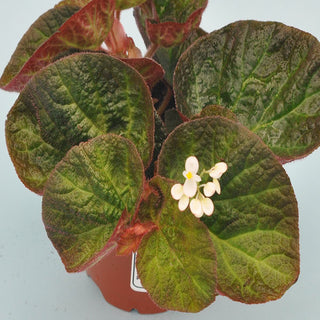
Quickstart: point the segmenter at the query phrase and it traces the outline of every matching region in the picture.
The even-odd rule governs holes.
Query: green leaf
[[[147,1],[145,0],[114,0],[116,9],[118,10],[122,10],[137,6]],[[54,7],[59,7],[67,5],[77,5],[81,7],[85,6],[87,4],[93,0],[63,0]]]
[[[165,122],[165,131],[167,135],[176,128],[176,127],[184,122],[182,118],[180,113],[175,109],[168,109],[165,113],[164,115],[165,119],[164,124]]]
[[[239,301],[247,303],[259,303],[280,298],[284,293],[297,279],[299,272],[299,246],[298,211],[294,192],[287,174],[268,147],[253,133],[239,123],[220,117],[207,117],[191,121],[178,127],[168,138],[159,157],[159,164],[158,173],[169,178],[183,183],[185,179],[182,175],[186,158],[192,155],[197,157],[200,165],[199,172],[210,169],[215,163],[222,161],[226,162],[229,170],[220,178],[221,190],[221,195],[216,194],[212,197],[215,207],[213,215],[203,219],[210,231],[217,256],[218,292]],[[207,181],[204,177],[202,183]]]
[[[57,166],[48,179],[44,192],[43,201],[43,219],[48,235],[61,257],[67,271],[72,272],[84,270],[106,254],[115,243],[117,234],[113,234],[121,216],[126,213],[129,221],[134,214],[137,202],[140,198],[143,189],[144,175],[144,168],[140,157],[133,143],[126,139],[116,135],[108,134],[93,139],[72,148]]]
[[[212,33],[198,41],[183,54],[176,69],[174,84],[178,108],[188,116],[200,112],[203,107],[210,104],[218,104],[227,107],[236,114],[240,122],[259,135],[278,157],[283,161],[290,160],[307,155],[320,145],[320,110],[319,106],[320,92],[320,44],[313,36],[297,29],[273,22],[241,21],[232,24]]]
[[[168,48],[160,47],[156,52],[155,58],[161,65],[165,71],[165,78],[171,86],[173,81],[173,76],[176,65],[182,53],[195,41],[200,37],[205,35],[206,32],[199,28],[191,31],[187,38],[182,43]]]
[[[43,186],[47,179],[49,174],[54,168],[57,163],[61,160],[65,153],[55,148],[51,145],[47,143],[42,139],[40,129],[35,110],[29,97],[22,93],[9,113],[6,123],[6,137],[7,147],[12,161],[19,177],[26,187],[38,194],[42,194],[43,190]]]
[[[153,106],[149,90],[141,76],[132,68],[119,60],[102,53],[84,53],[72,55],[60,60],[41,70],[26,86],[9,115],[6,125],[6,133],[8,144],[8,148],[21,180],[31,189],[40,193],[47,177],[55,165],[71,147],[89,139],[107,133],[113,133],[121,135],[131,140],[136,145],[146,167],[151,160],[153,149],[153,139],[154,125]],[[42,145],[39,150],[34,150],[38,145]],[[31,133],[26,135],[26,130]],[[42,174],[40,178],[38,172]]]
[[[234,121],[238,121],[236,116],[230,109],[217,105],[210,105],[205,107],[204,107],[199,114],[194,115],[191,119],[195,119],[210,116],[220,116]]]
[[[162,308],[187,312],[198,312],[213,302],[215,298],[216,259],[212,243],[206,227],[188,211],[183,213],[178,210],[177,202],[171,197],[170,190],[173,184],[166,179],[158,176],[149,181],[152,191],[147,199],[142,202],[139,209],[139,216],[142,222],[151,221],[158,227],[143,238],[138,251],[137,268],[141,282],[157,305]]]
[[[0,80],[0,86],[4,89],[10,91],[21,91],[24,86],[35,73],[52,62],[56,56],[73,48],[79,49],[94,50],[99,47],[107,35],[113,24],[113,17],[114,9],[112,0],[93,0],[75,13],[74,12],[80,7],[63,7],[51,10],[34,23],[24,36],[19,44],[3,74]],[[34,34],[44,33],[46,35],[39,38]],[[48,28],[47,25],[53,25]],[[29,49],[29,42],[31,45]]]
[[[191,14],[200,9],[205,8],[207,4],[207,0],[178,0],[174,1],[166,0],[153,0],[160,23],[161,22],[165,22],[170,21],[181,23],[185,23],[188,18]]]
[[[159,154],[163,143],[165,141],[166,137],[165,127],[163,122],[159,115],[158,115],[157,111],[154,111],[155,126],[154,137],[154,148],[153,153],[152,160],[148,168],[146,169],[145,174],[147,178],[151,178],[154,176],[156,163]]]

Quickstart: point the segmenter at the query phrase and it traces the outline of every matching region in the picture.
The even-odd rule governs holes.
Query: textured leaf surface
[[[193,119],[211,116],[219,116],[224,117],[231,120],[236,121],[237,121],[237,117],[236,116],[230,109],[217,105],[209,105],[205,107],[204,107],[199,114],[194,115],[191,119]]]
[[[210,230],[217,256],[218,291],[236,300],[248,303],[260,303],[279,298],[296,280],[299,272],[298,211],[294,193],[289,179],[280,163],[276,160],[273,154],[257,136],[239,123],[220,117],[209,117],[191,121],[178,127],[168,138],[159,157],[159,174],[183,183],[184,179],[182,175],[186,158],[191,155],[197,156],[200,164],[199,172],[210,167],[218,162],[223,161],[228,164],[228,170],[222,177],[220,181],[222,190],[221,195],[214,195],[212,199],[215,205],[214,214],[210,217],[206,217],[204,221]]]
[[[108,241],[111,237],[123,212],[132,216],[143,189],[144,173],[144,168],[136,148],[129,140],[112,134],[108,134],[88,141],[72,148],[52,173],[46,185],[43,198],[43,219],[48,235],[61,257],[66,269],[70,272],[83,270],[104,254],[109,245]]]
[[[186,21],[185,23],[170,22],[154,23],[150,20],[147,20],[146,24],[146,28],[149,38],[151,42],[160,46],[167,47],[180,44],[187,39],[188,36],[193,30],[198,28],[200,24],[202,15],[204,8],[195,11]]]
[[[49,174],[54,168],[57,163],[61,160],[65,153],[55,148],[43,140],[41,136],[41,132],[34,108],[30,99],[27,95],[21,94],[14,106],[9,113],[6,122],[6,137],[7,147],[12,161],[15,167],[17,173],[22,182],[31,190],[42,195],[43,186],[47,179]]]
[[[230,25],[201,39],[184,54],[177,67],[174,85],[178,107],[187,115],[197,113],[205,106],[209,104],[218,104],[230,108],[237,116],[240,122],[259,135],[272,150],[276,154],[285,161],[306,155],[320,145],[320,79],[319,75],[320,63],[320,43],[311,35],[279,23],[269,22],[241,21]]]
[[[51,63],[57,55],[72,48],[83,49],[97,49],[101,44],[107,35],[112,26],[113,20],[114,5],[113,0],[92,0],[90,3],[75,13],[67,20],[68,14],[72,13],[74,9],[67,9],[70,7],[63,7],[51,10],[48,14],[40,18],[40,21],[35,23],[22,39],[8,66],[5,70],[0,81],[0,86],[4,89],[11,91],[20,91],[34,74],[42,68]],[[43,37],[40,42],[34,42],[33,37],[34,33],[37,32],[47,34],[47,24],[53,24],[53,28],[50,28],[47,40]],[[59,22],[63,22],[65,20],[56,18],[57,12],[64,12],[66,20],[56,31]],[[21,52],[28,51],[28,56],[23,55],[23,59],[20,58]],[[30,40],[32,44],[31,49],[28,49]]]
[[[114,133],[126,137],[135,143],[141,155],[146,167],[151,159],[153,150],[153,106],[149,91],[141,76],[133,69],[126,64],[105,54],[99,53],[88,53],[84,54],[76,54],[60,60],[43,69],[32,79],[21,93],[20,97],[10,113],[6,125],[6,132],[8,148],[21,180],[30,188],[40,194],[46,178],[54,166],[71,147],[89,139],[107,133]],[[24,134],[27,130],[32,136]],[[41,146],[40,150],[33,150]],[[38,172],[42,174],[40,179]]]
[[[65,6],[65,7],[56,9],[52,9],[48,11],[38,18],[25,34],[20,41],[15,51],[12,56],[10,61],[3,74],[0,81],[0,85],[3,86],[11,80],[12,76],[18,74],[24,64],[28,61],[38,48],[52,36],[60,27],[64,22],[70,18],[73,14],[79,10],[79,7],[75,6]]]
[[[147,1],[145,0],[115,0],[115,5],[116,9],[121,10],[137,6]],[[81,7],[85,6],[87,4],[93,0],[64,0],[55,6],[58,7],[68,5],[77,5]]]
[[[163,78],[164,74],[164,71],[161,65],[156,62],[152,59],[146,58],[132,58],[130,59],[123,59],[121,60],[125,62],[137,70],[142,76],[146,82],[149,86],[151,88],[159,81]]]
[[[160,47],[156,52],[155,58],[161,65],[165,71],[165,78],[172,86],[173,80],[173,76],[176,65],[182,53],[196,40],[200,37],[206,34],[206,32],[199,28],[198,29],[192,30],[186,39],[182,43],[168,48]]]
[[[143,238],[138,251],[137,268],[142,283],[149,293],[152,299],[162,308],[188,312],[198,312],[213,302],[215,298],[215,279],[216,259],[212,243],[206,227],[188,211],[183,213],[178,210],[176,201],[172,199],[170,192],[173,183],[161,177],[156,177],[149,182],[154,190],[141,205],[139,211],[139,216],[142,221],[152,221],[158,228]]]
[[[207,4],[207,0],[178,0],[174,1],[166,0],[155,0],[154,3],[158,17],[160,22],[175,21],[173,22],[183,23],[187,20],[189,16],[197,10],[205,8]]]
[[[161,46],[168,47],[182,43],[188,36],[192,30],[197,29],[201,21],[202,15],[207,5],[207,1],[161,1],[150,1],[141,5],[140,8],[135,10],[135,15],[138,22],[139,28],[146,41],[145,28],[147,32],[149,40],[153,43]]]

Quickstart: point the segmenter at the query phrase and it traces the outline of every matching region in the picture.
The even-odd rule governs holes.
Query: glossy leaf
[[[145,0],[115,0],[115,8],[118,10],[122,10],[137,6],[147,1]],[[59,7],[67,5],[77,5],[81,7],[85,6],[87,4],[93,0],[64,0],[62,1],[55,6],[58,7]]]
[[[260,303],[280,298],[284,293],[297,279],[299,272],[299,246],[298,211],[295,196],[287,174],[268,147],[253,133],[239,123],[220,117],[206,117],[185,123],[172,132],[164,144],[159,159],[158,173],[162,175],[180,182],[184,182],[183,172],[186,158],[192,155],[197,157],[200,165],[199,173],[204,169],[208,170],[216,163],[222,161],[226,162],[229,170],[220,178],[221,190],[221,195],[216,194],[212,197],[215,207],[213,215],[203,219],[210,230],[217,256],[218,292],[235,300],[247,303]],[[207,182],[205,177],[201,183]]]
[[[133,69],[119,60],[102,53],[88,53],[84,54],[76,54],[60,60],[41,70],[26,86],[9,115],[6,125],[6,133],[9,152],[21,179],[30,189],[40,193],[47,177],[55,165],[71,147],[89,139],[107,133],[113,133],[121,135],[133,141],[137,147],[146,166],[151,160],[153,148],[153,133],[154,127],[153,106],[149,90],[141,76]],[[33,155],[37,146],[41,144],[41,149]],[[32,132],[32,136],[25,135],[26,130]],[[37,172],[42,172],[41,180]]]
[[[48,235],[61,257],[67,271],[71,272],[84,270],[106,254],[115,246],[112,236],[121,216],[125,213],[130,219],[133,215],[143,189],[144,175],[144,168],[140,157],[133,143],[126,139],[116,135],[108,134],[93,139],[72,148],[54,170],[47,182],[43,198],[43,219]]]
[[[316,38],[297,29],[273,22],[240,21],[214,32],[198,41],[187,51],[183,54],[176,70],[174,84],[178,108],[188,116],[197,113],[208,104],[219,104],[227,107],[235,113],[240,122],[259,135],[272,150],[283,162],[307,155],[320,145],[320,79],[319,75],[320,63],[320,45]]]
[[[113,0],[93,0],[74,14],[68,19],[68,12],[73,12],[75,7],[70,8],[65,6],[52,10],[46,15],[41,17],[27,32],[19,44],[0,80],[0,85],[3,89],[11,91],[20,91],[34,74],[42,68],[51,63],[56,56],[71,48],[84,49],[97,49],[101,44],[107,35],[112,26],[113,20],[114,5]],[[52,24],[55,26],[49,32],[47,40],[43,37],[39,43],[33,41],[34,32],[46,33],[47,24]],[[66,21],[63,23],[61,19],[56,19],[56,12],[66,12]],[[23,51],[28,51],[28,55],[21,59],[20,56]],[[31,50],[27,49],[30,41],[32,45]],[[57,29],[59,21],[62,25]]]
[[[152,191],[147,199],[141,203],[139,210],[139,216],[142,221],[151,221],[158,227],[143,238],[138,250],[137,268],[141,282],[157,305],[162,308],[188,312],[198,312],[213,302],[215,298],[215,276],[216,262],[214,250],[207,228],[189,212],[179,212],[176,201],[172,199],[170,192],[173,183],[161,177],[155,177],[150,182]]]

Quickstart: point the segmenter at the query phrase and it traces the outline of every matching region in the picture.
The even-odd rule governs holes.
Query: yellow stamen
[[[188,172],[186,175],[187,178],[190,179],[194,176],[193,175],[191,172]]]

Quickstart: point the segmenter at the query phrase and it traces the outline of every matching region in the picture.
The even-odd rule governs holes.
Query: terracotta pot
[[[166,310],[159,308],[151,299],[148,294],[142,286],[137,275],[135,265],[135,255],[121,256],[117,256],[114,251],[93,266],[87,269],[87,274],[90,276],[100,289],[107,302],[125,311],[130,311],[135,308],[139,313],[146,314],[158,313],[166,311]]]

